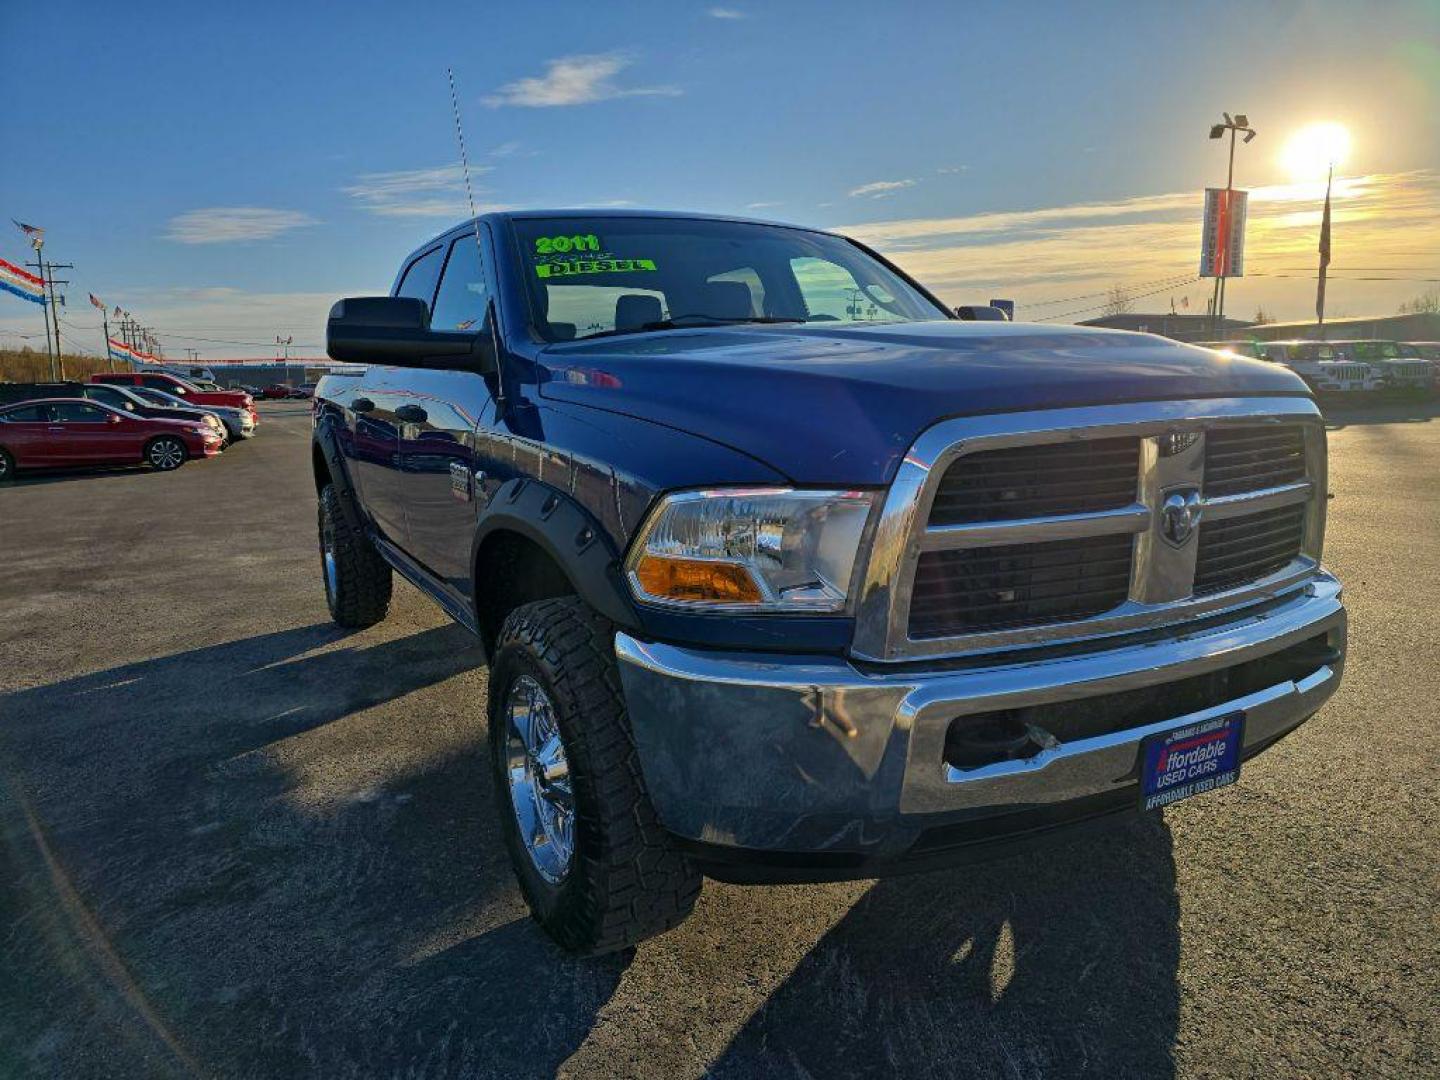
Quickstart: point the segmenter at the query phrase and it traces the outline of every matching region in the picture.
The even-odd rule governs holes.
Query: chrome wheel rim
[[[169,439],[163,439],[152,445],[149,456],[152,464],[158,469],[167,470],[176,468],[182,463],[184,454],[183,450],[177,442]]]
[[[573,860],[575,808],[568,765],[552,703],[536,680],[525,674],[512,683],[504,707],[505,738],[504,755],[510,796],[522,842],[535,869],[546,881],[555,884],[564,879]]]
[[[333,541],[327,536],[322,535],[322,559],[324,578],[327,596],[333,599],[338,590],[338,563],[335,552]]]

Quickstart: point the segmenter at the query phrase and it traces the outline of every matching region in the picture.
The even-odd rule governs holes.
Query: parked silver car
[[[255,432],[254,419],[248,410],[234,407],[205,404],[202,410],[217,416],[224,426],[231,441],[250,438]],[[176,406],[192,408],[196,406],[166,392],[147,387],[130,387],[133,391],[153,403],[170,407]]]

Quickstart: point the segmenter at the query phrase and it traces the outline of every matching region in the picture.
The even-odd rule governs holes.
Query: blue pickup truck
[[[499,811],[516,874],[536,919],[566,948],[591,953],[627,947],[686,918],[704,877],[756,883],[873,877],[955,864],[1218,789],[1237,780],[1242,764],[1306,721],[1339,685],[1347,630],[1339,582],[1320,565],[1326,514],[1326,429],[1305,384],[1283,368],[1137,333],[963,320],[880,255],[841,235],[739,219],[630,210],[483,214],[422,245],[405,259],[389,296],[342,299],[330,312],[326,344],[340,367],[315,389],[313,461],[324,585],[335,622],[361,628],[385,618],[396,571],[483,641],[490,670],[486,717]]]

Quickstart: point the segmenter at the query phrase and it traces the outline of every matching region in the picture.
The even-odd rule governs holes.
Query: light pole
[[[1237,132],[1245,132],[1243,141],[1248,144],[1258,133],[1248,125],[1248,117],[1244,114],[1237,114],[1232,118],[1228,112],[1221,112],[1225,122],[1212,125],[1209,132],[1209,138],[1213,140],[1222,138],[1227,130],[1230,137],[1226,192],[1226,204],[1227,208],[1231,205],[1235,151],[1235,140]],[[1224,310],[1226,275],[1217,275],[1212,300],[1213,332],[1218,333]]]

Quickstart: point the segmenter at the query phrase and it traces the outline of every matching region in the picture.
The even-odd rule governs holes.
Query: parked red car
[[[274,384],[267,387],[262,391],[262,395],[265,400],[285,399],[289,398],[291,392],[290,387],[284,384]]]
[[[70,398],[24,402],[0,408],[0,480],[12,479],[18,468],[146,463],[162,472],[177,468],[191,457],[208,457],[219,453],[224,438],[212,428],[192,421],[144,418],[84,399]]]
[[[165,392],[201,406],[208,404],[248,409],[258,422],[252,396],[242,391],[203,391],[183,379],[165,372],[144,371],[140,372],[104,373],[90,376],[90,382],[125,386],[144,387]]]

